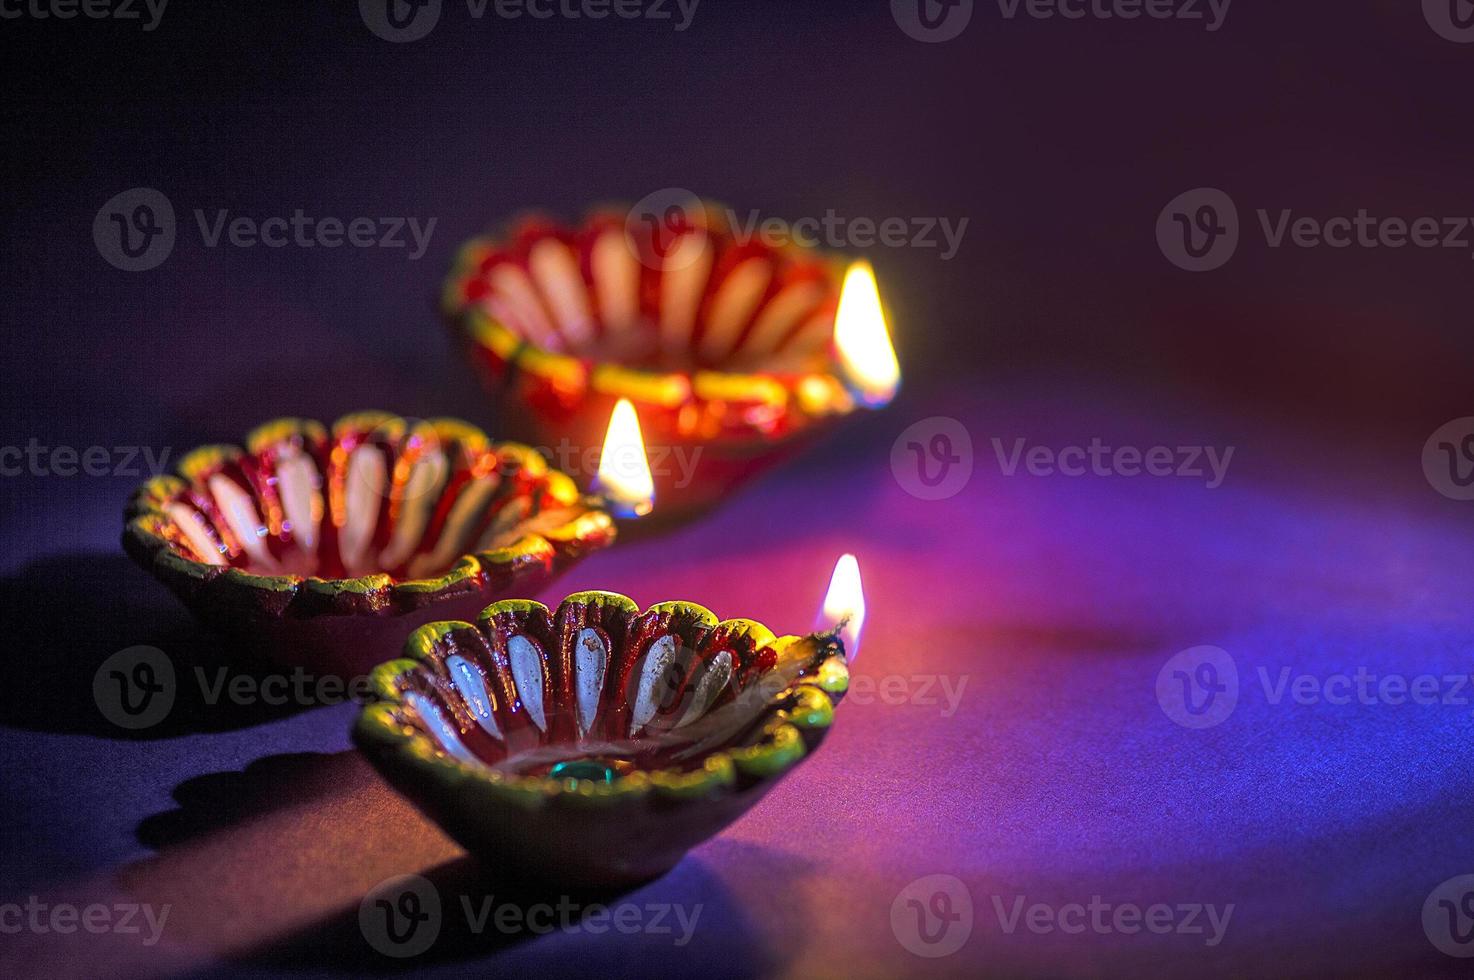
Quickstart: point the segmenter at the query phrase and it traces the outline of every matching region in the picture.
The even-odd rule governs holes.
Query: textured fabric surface
[[[56,617],[22,639],[50,638],[30,663],[52,681],[16,676],[7,697],[5,898],[57,902],[130,901],[173,906],[156,947],[115,935],[7,936],[7,954],[56,974],[88,972],[102,950],[121,972],[394,969],[358,932],[358,900],[385,877],[424,874],[443,898],[445,925],[435,946],[412,964],[448,973],[640,975],[676,968],[715,976],[973,974],[1452,974],[1459,963],[1435,951],[1420,925],[1423,902],[1438,883],[1474,868],[1466,771],[1470,691],[1442,678],[1469,673],[1469,526],[1458,505],[1432,493],[1409,452],[1337,445],[1224,417],[1186,416],[1161,399],[1077,385],[1058,396],[1028,386],[980,394],[914,393],[695,524],[633,540],[576,568],[546,599],[591,586],[623,590],[642,604],[679,596],[789,630],[807,630],[836,554],[859,554],[871,608],[855,686],[826,745],[749,814],[662,879],[627,895],[587,897],[506,890],[387,788],[347,745],[348,705],[301,711],[179,703],[164,724],[125,738],[90,711],[90,670],[56,666],[68,657],[86,664],[133,642],[158,642],[185,671],[211,649],[157,585],[105,550],[30,563],[6,590]],[[1005,475],[1017,438],[1031,445],[1234,446],[1221,487],[1190,477]],[[677,905],[696,921],[684,945],[672,910],[670,933],[470,931],[461,901],[476,909],[494,903]],[[971,482],[952,499],[922,502],[907,493],[890,464],[888,448],[908,422],[935,415],[962,422],[975,442]],[[1208,729],[1177,725],[1156,697],[1158,672],[1177,652],[1206,643],[1231,656],[1241,687],[1233,713]],[[971,896],[973,932],[951,957],[921,960],[901,946],[915,909],[891,910],[903,888],[927,875],[954,875]],[[1354,677],[1359,669],[1373,677],[1436,675],[1449,704],[1420,704],[1368,703],[1300,704],[1280,676]],[[1115,907],[1212,906],[1228,919],[1216,944],[1206,908],[1163,936],[1114,927]]]
[[[1470,507],[1433,492],[1418,463],[1430,431],[1470,409],[1469,249],[1272,246],[1261,219],[1468,214],[1470,46],[1441,39],[1424,17],[1468,3],[1234,3],[1225,23],[1031,16],[1032,3],[979,3],[965,35],[934,45],[906,36],[885,0],[703,1],[687,31],[652,20],[477,17],[450,0],[430,38],[396,45],[371,34],[360,12],[385,3],[170,3],[161,24],[8,14],[49,6],[6,1],[0,33],[0,144],[7,152],[0,240],[0,469],[18,448],[106,449],[106,476],[0,475],[0,593],[6,678],[0,689],[0,976],[331,975],[408,972],[476,976],[1431,976],[1468,974],[1429,941],[1443,881],[1474,872],[1470,691],[1453,680],[1474,670]],[[533,206],[561,215],[680,187],[730,203],[739,219],[968,221],[961,247],[867,244],[849,224],[835,247],[874,260],[907,376],[901,399],[685,528],[631,538],[579,566],[543,599],[588,587],[622,590],[641,603],[684,597],[785,630],[808,630],[837,554],[859,555],[871,606],[856,683],[825,746],[752,811],[657,882],[624,896],[551,896],[479,868],[379,780],[348,746],[352,708],[208,702],[228,658],[117,546],[122,505],[152,458],[226,440],[283,413],[325,419],[365,407],[499,425],[431,310],[458,244]],[[128,734],[99,714],[92,682],[105,657],[141,643],[166,651],[182,684],[173,712],[155,727]],[[1219,270],[1191,275],[1168,261],[1153,230],[1168,201],[1194,187],[1220,187],[1240,210],[1239,252]],[[381,881],[422,874],[443,900],[442,934],[419,958],[391,961],[365,941],[358,905]],[[435,221],[425,247],[242,246],[212,236],[220,221],[288,219]],[[166,262],[136,274],[109,266],[92,238],[104,202],[140,186],[171,200],[179,234]],[[1040,475],[1049,464],[1075,468],[1094,439],[1109,447],[1234,447],[1224,478]],[[36,903],[169,905],[162,936],[8,929]],[[612,903],[632,926],[543,935],[465,926],[470,909]],[[959,494],[934,502],[912,496],[940,428],[907,429],[940,416],[970,434],[974,473]],[[1133,913],[1209,930],[1212,905],[1223,932],[1133,931]],[[1427,675],[1439,704],[1388,703]]]

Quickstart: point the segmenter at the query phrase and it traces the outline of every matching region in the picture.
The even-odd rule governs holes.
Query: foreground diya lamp
[[[477,428],[448,418],[413,422],[382,412],[362,412],[339,419],[330,430],[316,421],[279,418],[249,433],[244,446],[201,446],[180,460],[177,476],[154,477],[137,490],[128,507],[123,543],[131,558],[170,587],[203,622],[238,641],[247,651],[283,665],[340,675],[359,674],[397,654],[412,630],[431,620],[470,615],[495,598],[530,596],[578,558],[613,542],[617,529],[602,500],[582,494],[571,479],[525,445],[493,442]]]
[[[748,809],[822,741],[849,681],[847,662],[857,650],[863,601],[857,567],[849,578],[837,574],[824,608],[832,618],[820,633],[779,637],[751,619],[719,620],[704,607],[688,602],[662,602],[642,612],[632,600],[609,591],[571,594],[553,612],[537,602],[506,600],[487,607],[476,622],[440,622],[423,626],[407,641],[404,658],[380,665],[371,676],[371,695],[354,728],[354,740],[379,771],[463,846],[490,866],[532,880],[614,887],[650,879],[672,868],[690,848],[714,835]]]
[[[708,505],[740,481],[778,462],[861,406],[880,408],[893,398],[901,376],[886,328],[873,270],[857,262],[841,277],[842,262],[817,250],[741,240],[715,207],[682,205],[640,222],[629,212],[598,212],[571,230],[539,217],[522,222],[504,240],[476,239],[463,248],[444,291],[443,309],[466,343],[475,366],[501,400],[506,423],[525,440],[544,446],[593,447],[616,399],[631,400],[655,449],[656,489],[663,516],[685,514]]]

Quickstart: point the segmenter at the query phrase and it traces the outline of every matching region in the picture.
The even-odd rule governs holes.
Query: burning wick
[[[835,321],[834,342],[846,377],[857,396],[868,407],[882,407],[893,399],[900,383],[900,369],[886,324],[873,269],[867,261],[858,261],[850,265],[844,279]]]
[[[654,489],[638,418],[632,403],[627,398],[620,398],[612,412],[593,489],[605,499],[615,516],[625,518],[644,516],[653,509]]]
[[[852,554],[844,554],[836,563],[822,608],[816,620],[815,630],[837,632],[844,646],[847,662],[853,662],[858,652],[860,638],[866,614],[865,598],[857,558]]]

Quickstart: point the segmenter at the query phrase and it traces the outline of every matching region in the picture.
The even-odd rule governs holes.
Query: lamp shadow
[[[386,883],[362,906],[356,904],[236,959],[258,968],[337,968],[361,974],[390,975],[416,971],[437,964],[473,961],[494,975],[516,963],[518,972],[533,968],[539,976],[616,976],[622,964],[639,961],[649,973],[659,973],[662,961],[671,966],[711,958],[713,948],[719,949],[724,976],[770,976],[778,957],[753,940],[746,914],[716,876],[698,861],[689,858],[670,876],[680,878],[681,902],[663,898],[662,881],[641,888],[620,890],[580,890],[497,874],[472,857],[462,857],[405,880],[402,888]],[[401,915],[403,898],[412,887],[415,894],[435,894],[439,910],[420,927],[434,930],[427,946],[417,949],[416,921]],[[617,929],[612,920],[626,914],[628,924]]]
[[[258,680],[270,670],[196,623],[170,593],[122,555],[98,552],[46,558],[27,564],[20,574],[0,579],[0,614],[15,667],[0,691],[0,723],[27,730],[141,740],[167,738],[184,734],[234,730],[285,717],[308,706],[297,703],[270,704],[263,698],[231,698],[223,682],[244,674]],[[173,666],[175,697],[166,717],[146,727],[127,728],[110,721],[93,689],[102,664],[116,652],[141,645],[158,648]]]
[[[332,791],[334,782],[350,769],[344,757],[353,753],[326,754],[314,751],[267,756],[249,763],[244,770],[215,772],[193,777],[177,785],[171,795],[179,807],[144,818],[134,831],[139,843],[157,852],[225,831],[271,812],[309,804]]]
[[[504,873],[469,856],[383,782],[358,752],[267,755],[237,772],[211,773],[182,782],[173,792],[179,808],[148,817],[135,829],[139,840],[157,853],[120,870],[116,880],[134,899],[171,907],[170,936],[197,957],[256,969],[318,969],[384,975],[418,970],[434,964],[474,960],[494,971],[515,956],[518,972],[535,961],[540,976],[628,971],[631,962],[709,963],[728,976],[767,976],[801,946],[788,940],[770,947],[755,935],[747,907],[699,857],[688,857],[667,876],[629,890],[579,889]],[[422,949],[412,947],[415,921],[393,919],[405,886],[406,881],[436,910],[432,938]],[[772,882],[780,882],[797,872],[789,855],[772,855]],[[638,918],[639,929],[615,929],[612,913],[618,910]],[[802,929],[803,916],[793,914],[784,928]],[[655,905],[664,907],[659,924],[653,921]]]

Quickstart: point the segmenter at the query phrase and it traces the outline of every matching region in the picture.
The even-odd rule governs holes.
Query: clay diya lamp
[[[848,683],[847,654],[853,656],[863,612],[857,569],[851,582],[837,581],[826,607],[841,617],[820,633],[780,637],[747,618],[719,621],[708,609],[690,602],[661,602],[642,612],[632,600],[611,592],[571,594],[554,610],[526,600],[505,600],[487,607],[475,622],[429,623],[409,638],[403,658],[382,665],[371,674],[371,698],[353,728],[354,741],[386,779],[488,867],[523,880],[603,887],[630,885],[660,875],[751,807],[822,741]]]
[[[651,450],[661,517],[688,515],[709,505],[735,485],[782,460],[861,407],[881,407],[894,396],[900,378],[871,268],[811,249],[743,240],[714,205],[674,205],[657,215],[622,210],[597,212],[573,229],[540,217],[524,220],[503,238],[475,239],[462,249],[444,290],[442,306],[482,378],[501,402],[503,421],[519,438],[553,450],[594,446],[616,399],[627,398],[635,405]]]
[[[382,412],[346,415],[329,429],[315,421],[279,418],[249,433],[243,447],[211,444],[183,456],[175,474],[145,482],[129,502],[123,544],[130,557],[168,586],[201,621],[268,661],[324,674],[354,675],[395,656],[413,630],[431,620],[470,615],[495,598],[530,596],[581,556],[612,543],[617,530],[601,500],[582,494],[571,479],[525,445],[493,442],[473,425],[447,419],[413,422]]]

